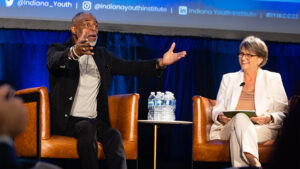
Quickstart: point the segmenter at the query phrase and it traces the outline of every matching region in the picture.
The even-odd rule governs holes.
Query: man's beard
[[[91,46],[94,47],[95,46],[97,42],[98,36],[96,36],[96,40],[94,41],[88,41]]]

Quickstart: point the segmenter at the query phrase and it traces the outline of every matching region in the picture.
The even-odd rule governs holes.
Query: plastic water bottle
[[[168,91],[166,91],[165,96],[165,100],[164,113],[163,120],[166,120],[171,121],[175,120],[175,115],[176,101],[173,93]]]
[[[162,120],[164,112],[165,102],[165,95],[162,91],[160,94],[160,101],[161,99],[160,105],[161,103],[160,107],[161,115],[160,116],[160,120]]]
[[[163,100],[164,95],[163,93],[158,91],[156,94],[156,95],[154,99],[154,120],[161,120],[162,112],[163,114],[162,110]]]
[[[169,118],[169,116],[171,109],[171,107],[169,105],[170,99],[171,101],[171,96],[169,92],[166,92],[164,96],[165,101],[164,99],[163,114],[163,118],[161,119],[166,120],[170,119]]]
[[[148,120],[154,120],[154,104],[155,92],[151,92],[148,98]]]
[[[171,120],[176,120],[175,116],[176,104],[176,100],[174,94],[172,93],[171,97],[172,95],[172,101],[171,105],[172,109],[172,115]]]

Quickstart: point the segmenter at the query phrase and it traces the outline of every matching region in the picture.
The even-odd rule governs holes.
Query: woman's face
[[[243,47],[240,51],[239,55],[238,59],[239,57],[239,62],[242,70],[247,71],[252,70],[256,70],[259,68],[260,62],[261,64],[263,60],[262,58],[257,56],[256,53],[251,52],[247,50],[244,48]]]

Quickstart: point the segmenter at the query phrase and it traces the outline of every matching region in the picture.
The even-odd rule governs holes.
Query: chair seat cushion
[[[49,139],[41,140],[41,157],[44,158],[71,158],[76,159],[80,157],[78,157],[77,148],[77,141],[74,137],[70,137],[58,135],[52,135]],[[137,147],[137,142],[131,141],[123,141],[123,143],[125,151],[125,155],[127,159],[136,159],[137,150],[133,147]],[[102,158],[101,159],[105,158],[101,143],[99,141],[98,144],[98,158]]]
[[[204,144],[193,145],[193,150],[194,148],[193,155],[193,161],[213,161],[226,162],[230,162],[229,143],[229,141],[214,140],[212,141],[208,141]],[[268,141],[263,143],[259,143],[259,152],[260,156],[259,158],[261,162],[269,162],[272,155],[272,153],[274,149],[274,140],[270,140]]]

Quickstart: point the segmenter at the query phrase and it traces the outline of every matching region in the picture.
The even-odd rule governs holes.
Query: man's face
[[[96,44],[98,36],[98,24],[94,16],[90,14],[85,13],[83,14],[82,14],[75,19],[74,23],[71,28],[72,34],[75,35],[75,42],[83,40],[86,40],[91,43],[92,47],[93,46]]]

